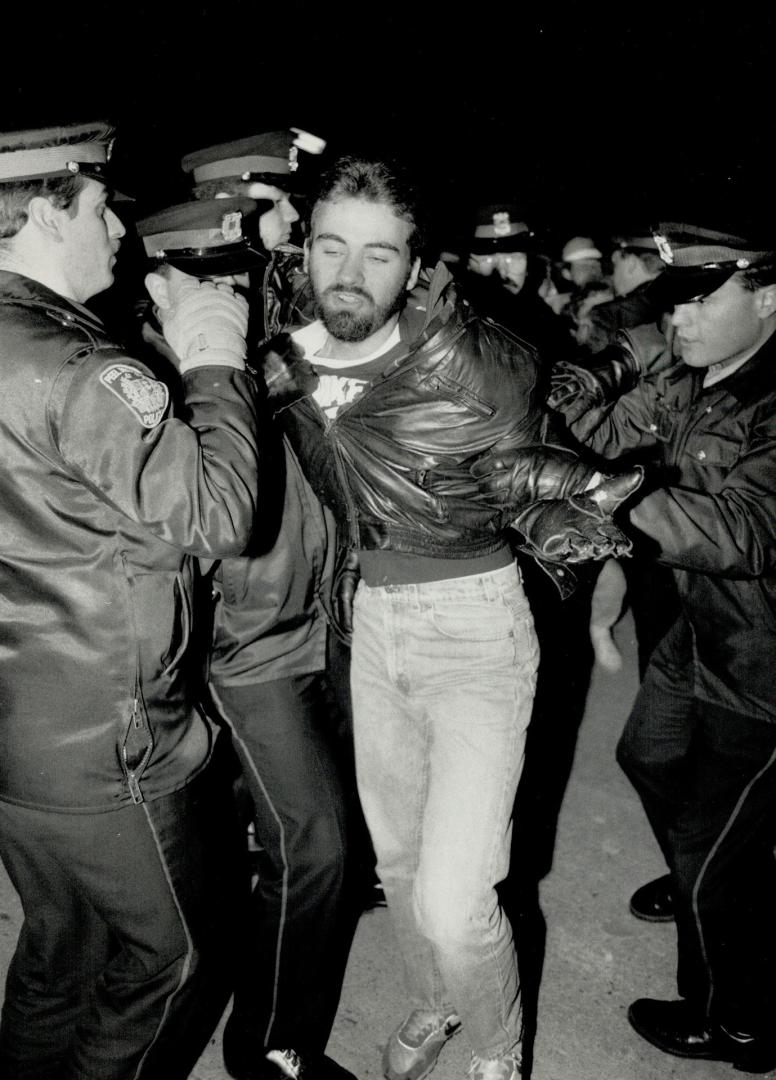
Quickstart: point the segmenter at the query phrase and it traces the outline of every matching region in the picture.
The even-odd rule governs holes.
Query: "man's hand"
[[[262,371],[269,398],[275,408],[289,404],[303,396],[311,395],[318,383],[318,378],[313,367],[305,357],[303,350],[296,344],[288,333],[282,332],[267,340],[260,348],[251,362]]]
[[[614,523],[611,516],[618,507],[638,489],[643,479],[643,469],[638,466],[625,473],[604,480],[600,485],[581,495],[573,495],[566,499],[544,499],[531,504],[514,520],[512,527],[523,535],[527,550],[547,559],[574,563],[630,554],[632,543]]]
[[[242,370],[246,353],[246,337],[248,321],[248,303],[227,286],[185,278],[175,292],[171,307],[159,312],[165,338],[175,354],[181,374],[194,368],[213,365],[226,366]]]

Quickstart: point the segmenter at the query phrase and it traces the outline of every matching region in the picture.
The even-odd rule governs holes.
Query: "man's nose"
[[[339,274],[340,279],[348,283],[357,283],[363,281],[363,266],[361,257],[354,253],[347,256],[343,261],[340,267]]]
[[[671,324],[675,327],[687,326],[691,320],[692,305],[688,304],[676,304],[671,317]]]

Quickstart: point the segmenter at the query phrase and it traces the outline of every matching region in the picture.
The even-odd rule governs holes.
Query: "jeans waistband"
[[[489,571],[466,576],[411,584],[394,584],[382,586],[368,586],[362,581],[358,587],[366,596],[381,597],[396,603],[416,603],[424,599],[428,600],[446,598],[467,598],[489,600],[494,599],[509,590],[521,585],[522,577],[517,563],[513,561],[510,565]]]

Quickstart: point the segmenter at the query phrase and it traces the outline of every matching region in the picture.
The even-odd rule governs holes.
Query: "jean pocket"
[[[431,620],[438,633],[444,637],[454,640],[474,643],[506,640],[514,637],[515,617],[508,605],[500,601],[488,602],[477,600],[458,600],[434,604],[431,610]]]

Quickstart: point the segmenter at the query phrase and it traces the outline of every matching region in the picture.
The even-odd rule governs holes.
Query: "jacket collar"
[[[80,304],[66,298],[34,279],[10,271],[0,270],[0,302],[14,302],[55,311],[59,315],[63,315],[92,329],[104,332],[104,326],[98,316]]]
[[[713,385],[710,390],[718,389],[725,390],[741,402],[756,400],[765,393],[776,389],[776,330],[748,361],[726,378]]]

